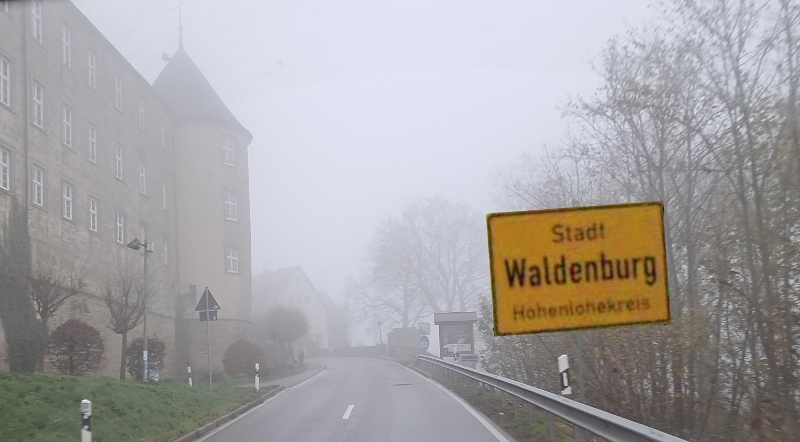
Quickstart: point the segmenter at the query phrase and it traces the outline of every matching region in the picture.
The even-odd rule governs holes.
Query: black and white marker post
[[[255,379],[254,381],[255,389],[257,392],[260,388],[260,384],[259,371],[260,366],[259,363],[255,363]]]
[[[561,395],[571,395],[571,389],[569,381],[569,364],[567,355],[561,355],[558,359],[558,366],[560,379],[561,391]]]
[[[91,442],[92,437],[91,430],[91,401],[85,399],[81,401],[81,442]]]

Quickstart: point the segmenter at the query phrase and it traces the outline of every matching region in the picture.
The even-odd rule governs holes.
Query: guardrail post
[[[517,397],[516,396],[512,396],[512,405],[514,408],[514,418],[516,419],[518,418],[518,414],[519,402]]]
[[[533,427],[535,427],[535,417],[533,407],[533,405],[529,403],[526,403],[527,412],[529,424]]]
[[[550,438],[551,442],[555,442],[556,440],[555,433],[555,429],[554,418],[552,414],[548,412],[547,415],[548,419],[548,423]]]

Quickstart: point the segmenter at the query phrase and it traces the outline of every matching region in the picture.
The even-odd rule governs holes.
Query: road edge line
[[[285,391],[284,386],[279,386],[266,394],[209,423],[187,433],[173,440],[173,442],[186,442],[199,439],[203,440],[233,422],[277,396]],[[220,427],[223,422],[227,422],[226,423]]]
[[[516,442],[513,438],[509,439],[502,434],[495,426],[496,424],[491,423],[469,404],[464,400],[434,380],[421,374],[407,366],[403,364],[399,364],[414,374],[429,382],[450,396],[459,403],[474,417],[500,442]]]
[[[323,364],[321,370],[309,378],[302,382],[291,387],[287,388],[282,385],[271,392],[219,418],[212,422],[201,427],[174,440],[173,442],[187,442],[192,441],[201,442],[215,435],[220,431],[259,408],[265,404],[270,402],[281,394],[291,389],[299,386],[317,377],[325,371],[326,367]],[[241,413],[235,417],[236,413]],[[217,426],[211,430],[212,426]],[[222,426],[219,424],[225,422]],[[242,414],[242,410],[246,410]],[[208,430],[207,434],[204,430]]]

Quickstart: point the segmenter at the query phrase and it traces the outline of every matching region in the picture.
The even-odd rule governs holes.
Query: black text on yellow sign
[[[551,210],[491,214],[487,216],[494,311],[495,335],[506,335],[640,324],[669,323],[670,317],[662,202]]]

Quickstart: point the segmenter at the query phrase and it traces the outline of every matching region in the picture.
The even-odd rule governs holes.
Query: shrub
[[[142,338],[137,338],[129,344],[126,354],[126,366],[128,371],[134,380],[141,380],[143,375],[142,373],[143,365],[143,351]],[[160,374],[164,366],[163,362],[166,354],[165,343],[156,337],[148,337],[148,368],[151,378],[156,371]]]
[[[79,320],[71,319],[58,326],[50,335],[48,350],[51,362],[58,372],[62,374],[83,376],[97,368],[101,363],[104,351],[104,343],[97,329]]]
[[[254,373],[255,363],[259,363],[261,368],[261,375],[266,374],[265,354],[261,348],[256,344],[242,338],[230,345],[223,356],[223,366],[227,374],[233,376],[239,374],[249,375]]]

